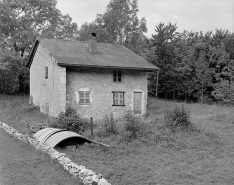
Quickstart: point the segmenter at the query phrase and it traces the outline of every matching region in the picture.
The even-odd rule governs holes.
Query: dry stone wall
[[[83,185],[111,185],[107,180],[103,178],[101,174],[97,174],[91,170],[88,169],[84,166],[73,163],[64,153],[60,153],[56,150],[49,146],[39,143],[36,139],[32,138],[28,135],[24,135],[22,134],[12,127],[11,127],[4,123],[0,122],[0,128],[4,129],[6,132],[20,140],[26,143],[28,143],[38,150],[48,154],[51,158],[61,164],[64,169],[70,174],[75,177],[80,179],[82,181]]]

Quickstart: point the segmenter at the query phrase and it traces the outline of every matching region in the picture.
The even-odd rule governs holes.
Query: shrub
[[[125,121],[124,126],[125,129],[127,133],[127,137],[130,139],[132,139],[136,138],[141,135],[144,130],[145,129],[143,124],[139,118],[140,117],[136,117],[132,112],[133,111],[127,111],[124,116]]]
[[[183,107],[185,106],[180,106],[182,107],[174,107],[173,109],[169,110],[165,110],[165,114],[164,115],[166,127],[170,129],[173,132],[175,132],[179,130],[186,130],[188,131],[192,129],[193,127],[192,122],[191,124],[189,116],[191,114]]]
[[[118,134],[118,132],[116,122],[113,117],[113,113],[112,113],[108,116],[109,115],[105,115],[103,122],[103,124],[101,124],[101,128],[99,130],[97,134],[100,136],[102,136],[107,137],[105,136],[113,135],[114,133],[114,135]]]
[[[104,131],[108,134],[117,134],[118,132],[117,133],[117,128],[116,123],[113,117],[113,113],[112,112],[108,118],[108,115],[105,116],[104,121],[104,125],[103,123],[104,127]]]
[[[68,107],[65,112],[61,112],[58,117],[59,118],[54,118],[49,124],[50,128],[51,127],[57,128],[70,130],[75,132],[80,133],[84,132],[85,129],[89,127],[89,125],[88,120],[87,120],[79,115],[77,113],[75,109]]]

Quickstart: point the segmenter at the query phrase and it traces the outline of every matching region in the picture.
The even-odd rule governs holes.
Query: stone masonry
[[[61,111],[65,111],[66,101],[66,68],[58,66],[53,58],[41,44],[39,44],[38,48],[36,53],[32,64],[30,68],[30,95],[32,98],[33,104],[40,107],[40,111],[46,114],[53,116],[57,116]],[[45,69],[46,65],[48,68],[48,79],[45,79]]]
[[[122,71],[122,78],[121,82],[113,82],[113,70],[105,69],[81,69],[77,70],[69,68],[67,68],[67,78],[66,82],[67,88],[67,106],[70,106],[76,109],[78,113],[86,117],[92,117],[95,119],[99,119],[108,114],[113,113],[116,118],[123,115],[126,110],[133,110],[133,92],[142,92],[141,107],[143,115],[146,113],[147,95],[147,74],[144,72],[125,70]],[[113,106],[113,91],[121,91],[125,92],[124,95],[125,106]],[[90,97],[91,105],[79,105],[79,91],[83,90],[90,91]]]

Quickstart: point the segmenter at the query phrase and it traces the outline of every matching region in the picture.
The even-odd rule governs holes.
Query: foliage
[[[225,80],[230,80],[234,70],[232,61],[233,59],[233,55],[231,51],[232,45],[230,41],[234,39],[234,35],[226,30],[216,30],[216,33],[208,32],[204,34],[201,32],[191,32],[185,31],[181,33],[176,32],[177,26],[170,23],[167,25],[161,23],[155,28],[156,34],[152,36],[146,56],[147,60],[160,68],[159,85],[158,93],[159,97],[174,99],[182,99],[190,101],[199,101],[203,102],[208,101],[214,101],[216,100],[212,94],[219,86],[220,81]],[[151,96],[155,96],[155,85],[157,81],[156,73],[151,73],[149,77],[149,93]]]
[[[138,7],[138,0],[112,0],[107,6],[104,14],[98,14],[95,20],[91,23],[85,23],[80,27],[79,32],[79,36],[78,40],[84,41],[89,39],[90,32],[97,32],[97,42],[118,43],[132,50],[134,53],[141,53],[145,45],[145,41],[146,37],[144,35],[147,31],[146,23],[146,19],[144,17],[140,19],[138,18],[137,13],[139,12]]]
[[[32,48],[35,41],[36,37],[40,35],[49,37],[73,40],[77,37],[77,24],[72,22],[72,18],[68,15],[62,15],[60,11],[56,7],[56,0],[38,0],[34,1],[30,0],[13,1],[7,0],[2,0],[0,3],[0,20],[1,24],[0,31],[0,73],[1,77],[0,86],[3,86],[0,93],[14,93],[18,92],[23,93],[28,93],[29,85],[29,74],[28,69],[25,68],[29,53]]]
[[[180,130],[185,131],[189,131],[193,129],[193,126],[191,122],[189,117],[190,113],[182,106],[183,107],[175,107],[172,109],[165,110],[164,119],[165,117],[165,123],[166,127],[170,129],[173,132],[179,131]]]
[[[21,92],[22,93],[27,93],[29,90],[29,85],[28,87],[29,82],[28,69],[25,68],[25,59],[21,57],[15,52],[14,51],[10,52],[6,50],[2,50],[0,54],[0,93],[8,93],[13,94]]]
[[[85,129],[87,129],[89,125],[88,120],[87,120],[76,113],[78,112],[72,108],[68,107],[65,113],[63,112],[61,112],[57,118],[52,119],[52,120],[49,124],[50,127],[54,127],[57,128],[70,130],[79,133],[81,133],[85,131]]]
[[[87,41],[91,32],[97,32],[97,42],[116,43],[120,44],[141,56],[153,64],[160,68],[159,80],[157,77],[157,72],[150,73],[148,79],[148,91],[150,96],[156,96],[156,85],[158,80],[158,95],[160,98],[207,102],[216,101],[226,101],[226,99],[217,97],[223,94],[228,93],[232,91],[232,85],[229,88],[227,84],[232,84],[234,74],[233,59],[234,61],[234,33],[224,29],[216,29],[214,33],[210,31],[205,33],[201,32],[185,31],[179,33],[177,24],[170,23],[166,24],[161,22],[155,26],[155,33],[148,39],[144,34],[147,32],[146,19],[138,17],[138,0],[111,0],[107,6],[104,14],[98,14],[93,22],[81,25],[79,31],[77,24],[72,22],[72,18],[68,15],[63,15],[56,7],[56,0],[39,0],[35,1],[29,0],[16,1],[2,0],[0,3],[0,20],[1,24],[0,31],[0,93],[28,93],[29,89],[29,71],[24,68],[30,52],[37,36],[43,36],[62,39],[71,40]]]
[[[116,122],[113,117],[113,113],[112,113],[108,116],[109,115],[105,115],[104,120],[103,119],[104,123],[100,125],[102,125],[102,126],[98,132],[99,137],[100,136],[104,136],[105,137],[111,135],[115,134],[114,135],[118,134],[118,130],[117,127]]]
[[[126,135],[127,139],[135,139],[140,136],[141,136],[146,127],[142,121],[137,117],[136,118],[136,114],[135,116],[132,111],[126,111],[125,115],[124,116],[124,122],[125,120],[124,125],[125,131],[127,132]]]
[[[220,82],[216,84],[216,88],[213,92],[212,90],[212,94],[216,100],[217,100],[224,103],[232,103],[233,105],[234,101],[234,83],[233,81],[223,80],[221,81]]]

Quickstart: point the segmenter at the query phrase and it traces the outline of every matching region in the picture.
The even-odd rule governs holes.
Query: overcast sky
[[[221,28],[234,32],[234,0],[138,0],[139,5],[139,9],[138,18],[146,17],[147,23],[148,33],[145,35],[150,36],[155,33],[154,28],[161,22],[167,24],[170,22],[174,24],[177,23],[178,29],[176,30],[180,32],[184,30],[193,31],[204,31],[202,32],[210,31],[214,32],[216,28],[220,29]],[[73,22],[76,22],[79,26],[86,22],[91,22],[95,20],[97,14],[104,14],[106,7],[110,0],[57,0],[57,8],[64,14],[69,14],[73,18]]]

